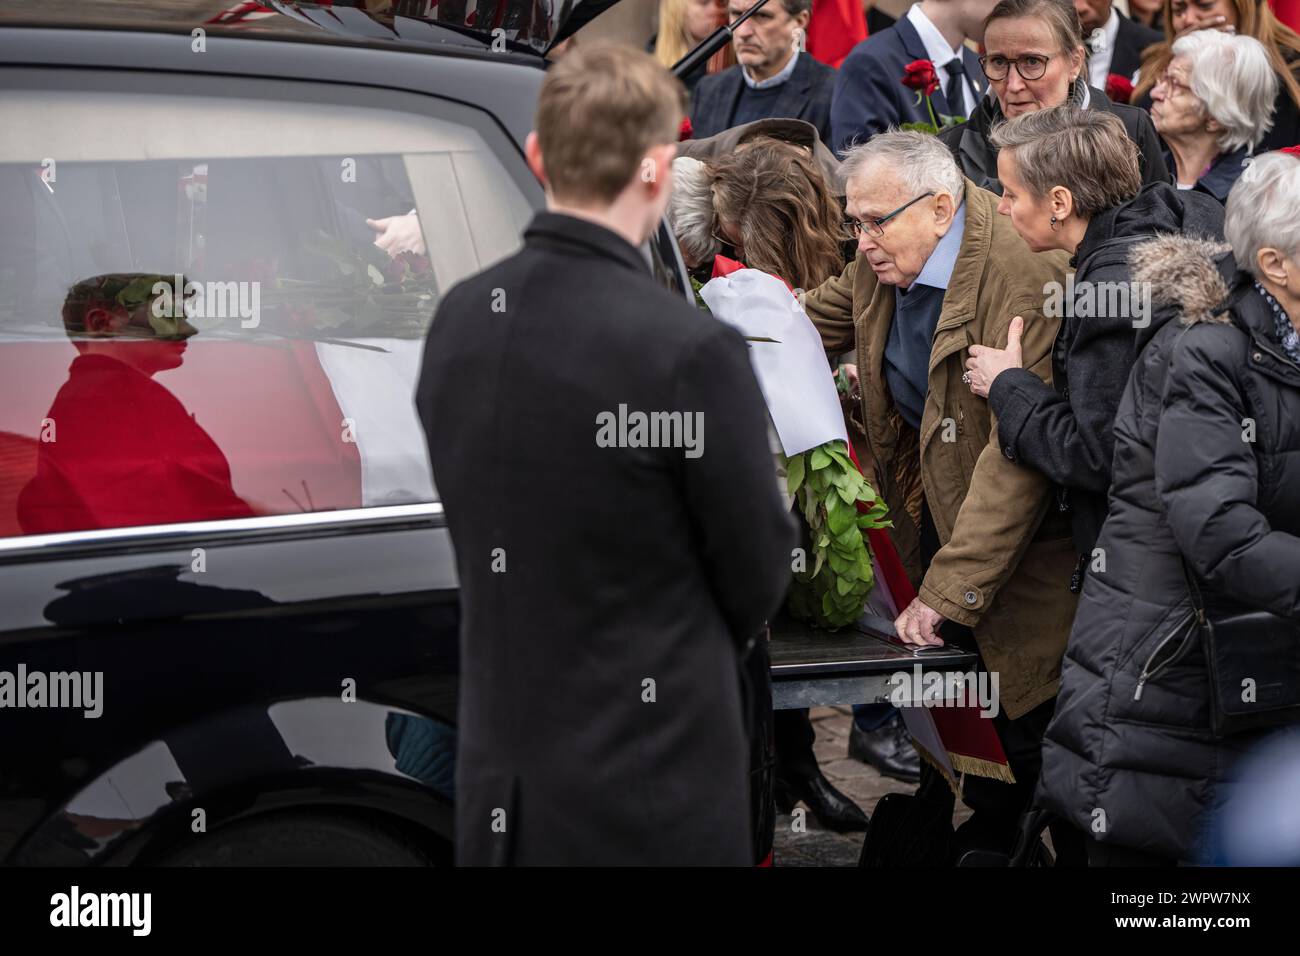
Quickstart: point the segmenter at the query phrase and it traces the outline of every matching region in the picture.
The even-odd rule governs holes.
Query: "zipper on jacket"
[[[1196,627],[1186,626],[1201,619],[1199,613],[1190,610],[1160,643],[1153,650],[1144,664],[1136,685],[1133,700],[1140,701],[1145,684],[1181,658],[1190,644],[1190,640],[1197,631]],[[1184,638],[1173,654],[1152,670],[1151,665],[1158,654],[1178,635],[1181,630]]]

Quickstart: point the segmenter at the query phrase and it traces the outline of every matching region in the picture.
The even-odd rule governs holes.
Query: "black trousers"
[[[820,770],[813,750],[815,734],[807,709],[776,710],[773,715],[774,738],[776,755],[777,775],[782,779],[791,781],[812,779]]]

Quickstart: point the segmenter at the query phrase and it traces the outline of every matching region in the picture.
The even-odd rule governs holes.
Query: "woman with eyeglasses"
[[[1272,127],[1259,146],[1260,153],[1300,143],[1300,34],[1280,21],[1271,9],[1268,0],[1164,0],[1162,18],[1167,39],[1148,48],[1144,53],[1131,102],[1144,109],[1152,108],[1155,86],[1164,77],[1175,55],[1174,43],[1181,38],[1199,30],[1211,29],[1227,33],[1253,37],[1263,45],[1278,83],[1274,104],[1274,119]]]
[[[1170,177],[1150,117],[1140,109],[1110,101],[1103,92],[1087,85],[1086,50],[1079,19],[1071,0],[1000,0],[985,21],[984,54],[980,60],[991,90],[970,120],[941,132],[938,137],[951,149],[967,177],[978,185],[1001,195],[1002,189],[997,173],[997,148],[991,139],[991,130],[1000,122],[1035,111],[1065,105],[1073,108],[1106,111],[1117,116],[1139,151],[1139,167],[1142,183],[1168,182]]]
[[[1263,45],[1253,38],[1206,29],[1179,38],[1173,45],[1174,57],[1153,91],[1152,120],[1170,150],[1169,166],[1174,169],[1177,188],[1204,191],[1224,203],[1256,147],[1272,127],[1278,83]]]

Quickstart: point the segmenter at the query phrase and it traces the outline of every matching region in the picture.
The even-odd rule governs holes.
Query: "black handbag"
[[[1215,737],[1221,738],[1248,731],[1300,722],[1300,622],[1265,611],[1241,607],[1219,610],[1212,616],[1208,613],[1199,587],[1185,561],[1184,572],[1188,583],[1197,628],[1200,632],[1209,673],[1212,731]]]

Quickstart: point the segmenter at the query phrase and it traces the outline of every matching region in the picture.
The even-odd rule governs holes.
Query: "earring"
[[[1059,222],[1057,217],[1053,216],[1050,219],[1050,226],[1053,231],[1057,231],[1058,224]]]

